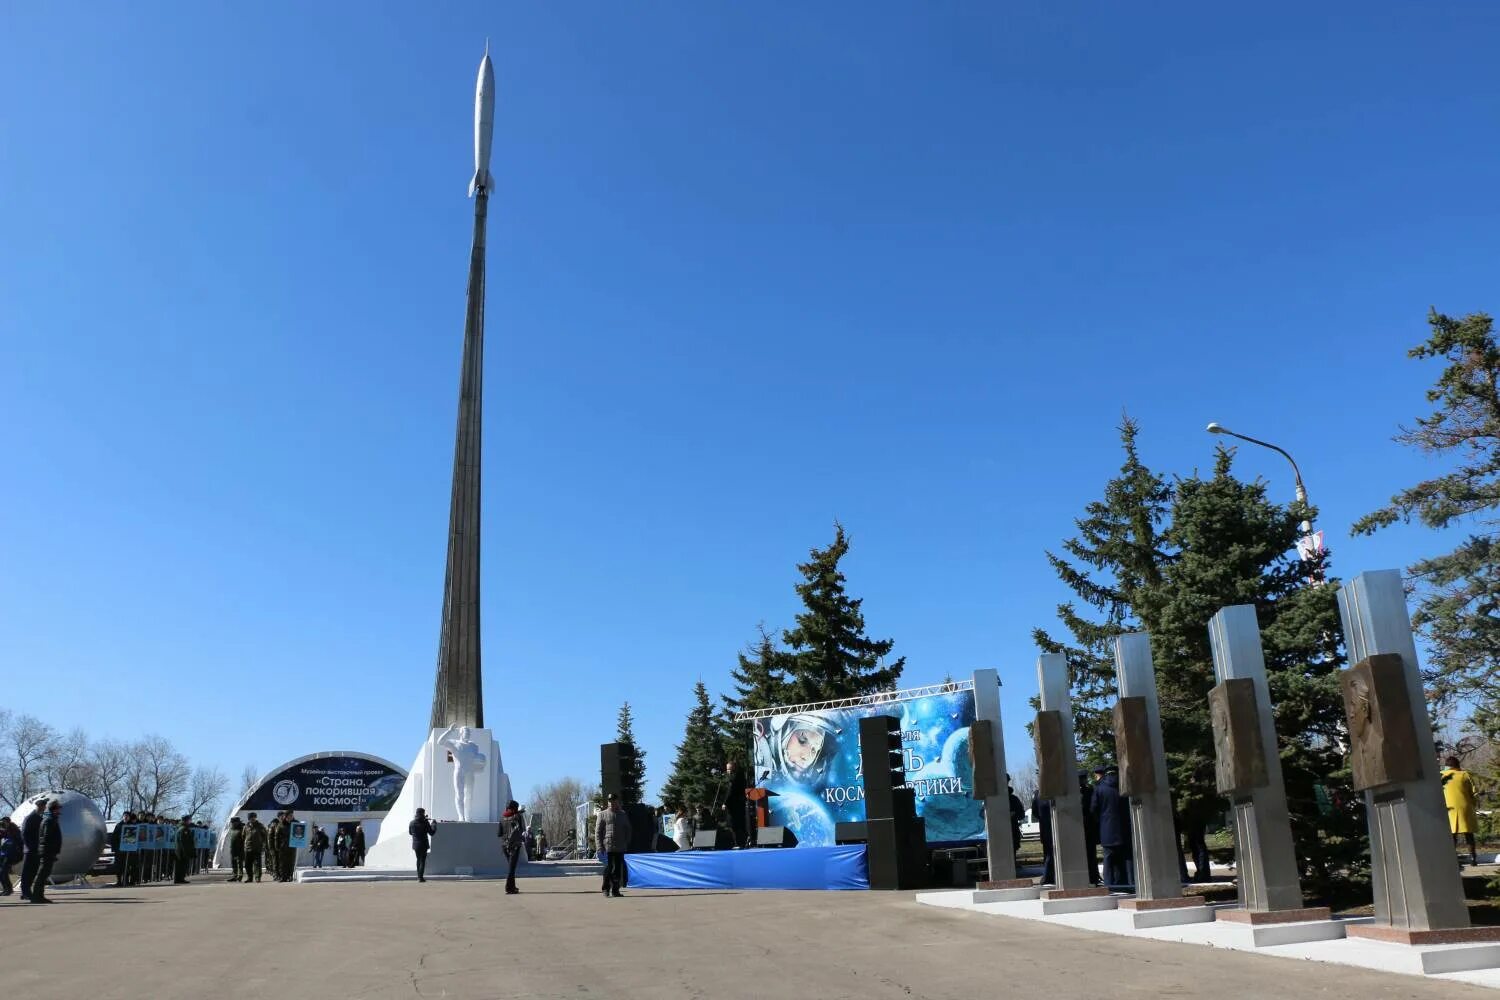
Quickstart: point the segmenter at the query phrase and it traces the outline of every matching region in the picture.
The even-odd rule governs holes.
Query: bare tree
[[[52,790],[71,790],[91,794],[91,776],[88,758],[89,746],[88,736],[82,728],[76,727],[68,733],[54,739],[50,751],[43,760],[41,769],[45,784]]]
[[[177,802],[188,790],[191,772],[186,758],[166,739],[158,735],[150,735],[130,745],[131,764],[127,779],[128,799],[133,810],[144,810],[158,815]]]
[[[569,831],[575,826],[575,809],[578,804],[588,798],[590,791],[583,782],[575,778],[565,778],[534,787],[530,802],[526,803],[531,819],[532,826],[544,830],[551,844],[556,845],[563,843]]]
[[[1039,783],[1038,769],[1033,755],[1028,755],[1018,770],[1013,773],[1012,787],[1025,808],[1029,809],[1038,789]]]
[[[239,796],[242,798],[249,794],[256,786],[260,776],[256,764],[248,763],[243,767],[240,777]]]
[[[0,722],[4,724],[0,732],[0,797],[9,811],[18,807],[21,802],[34,792],[43,790],[46,764],[57,740],[57,733],[51,726],[27,714],[12,717],[8,711]]]
[[[217,813],[219,805],[229,786],[229,781],[226,775],[217,767],[200,766],[192,772],[184,805],[183,812],[200,820],[204,820],[214,817]]]
[[[107,739],[96,742],[89,747],[88,758],[92,781],[88,792],[100,807],[106,819],[111,818],[116,807],[127,794],[132,760],[129,747],[120,741]]]

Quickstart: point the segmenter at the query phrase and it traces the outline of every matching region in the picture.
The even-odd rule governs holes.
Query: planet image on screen
[[[813,798],[802,792],[786,791],[773,800],[776,822],[791,828],[801,845],[812,846],[832,846],[834,842],[834,825],[825,808]]]

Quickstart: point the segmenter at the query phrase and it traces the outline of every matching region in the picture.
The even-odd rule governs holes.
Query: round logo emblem
[[[286,779],[276,783],[273,789],[273,797],[278,804],[289,805],[296,801],[299,795],[299,786],[294,780]]]

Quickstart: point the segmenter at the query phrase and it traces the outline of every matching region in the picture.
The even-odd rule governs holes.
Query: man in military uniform
[[[245,843],[245,827],[239,817],[232,817],[230,823],[230,831],[229,838],[232,868],[232,875],[229,881],[234,882],[242,881],[244,876],[246,856]]]
[[[280,854],[280,862],[282,881],[294,881],[295,872],[297,848],[290,844],[293,824],[296,822],[293,810],[289,808],[284,815]]]
[[[193,859],[196,850],[195,833],[190,816],[183,816],[177,830],[175,848],[174,884],[188,884],[187,875],[191,872]]]
[[[260,882],[262,873],[262,858],[268,838],[266,826],[259,821],[256,813],[251,812],[243,833],[244,857],[244,883]]]
[[[267,827],[266,866],[273,877],[273,881],[280,881],[280,870],[279,837],[282,824],[283,813],[279,810]]]
[[[39,832],[40,862],[30,889],[29,902],[34,903],[52,903],[44,894],[55,863],[62,849],[61,811],[61,802],[53,799],[48,805],[47,817],[42,820]]]

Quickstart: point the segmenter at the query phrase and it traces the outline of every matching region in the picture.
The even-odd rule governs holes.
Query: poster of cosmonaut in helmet
[[[802,845],[815,846],[833,845],[835,824],[865,820],[864,792],[858,742],[858,720],[872,715],[890,715],[900,718],[906,782],[915,792],[917,813],[924,818],[928,843],[941,844],[983,840],[985,835],[981,802],[971,799],[972,767],[969,752],[969,730],[975,716],[973,691],[955,690],[899,701],[774,715],[753,721],[754,784],[776,793],[769,801],[771,823],[789,827]]]

